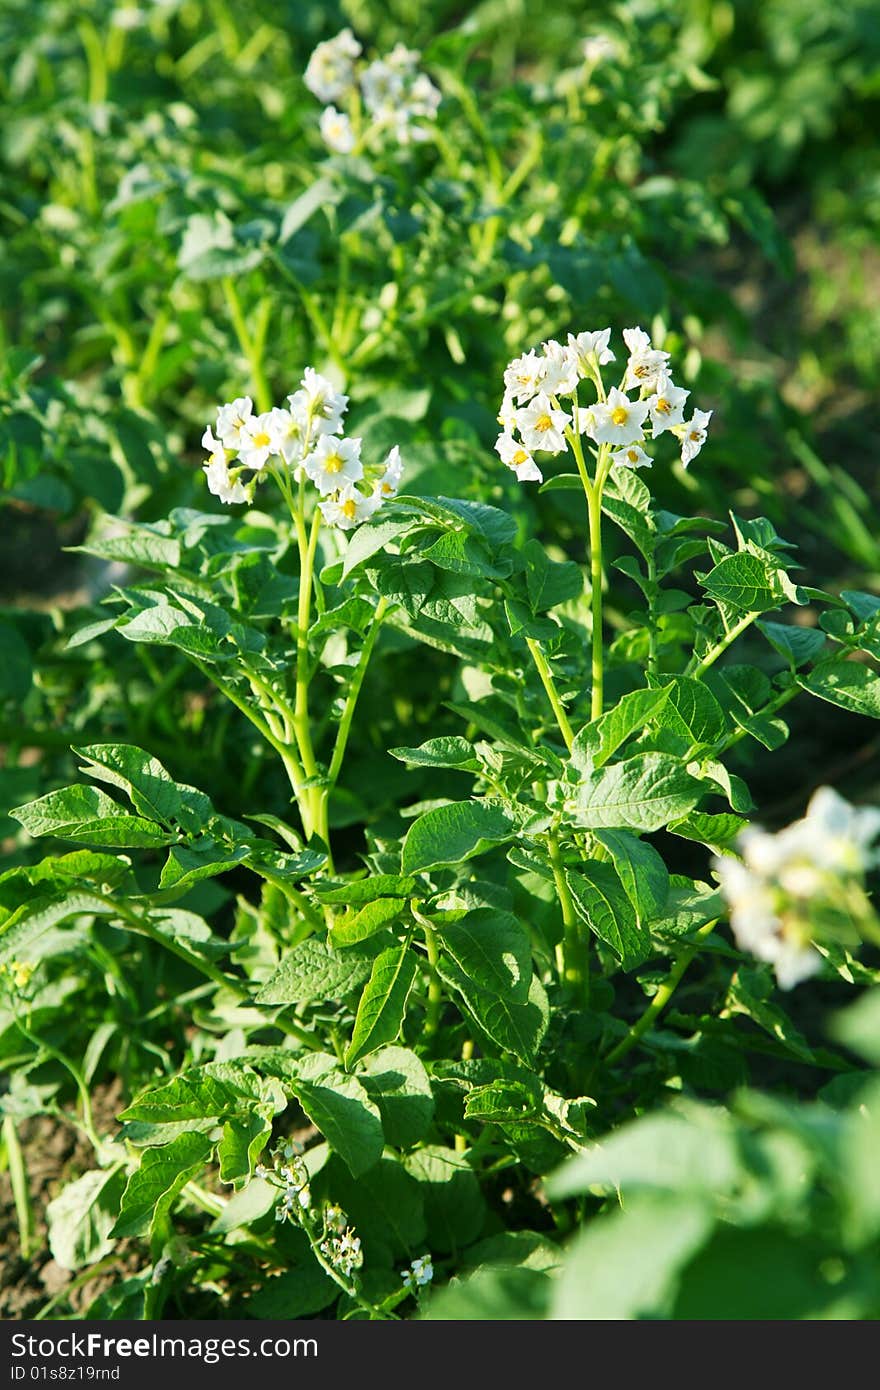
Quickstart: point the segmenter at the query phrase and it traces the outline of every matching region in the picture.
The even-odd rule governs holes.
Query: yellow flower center
[[[328,455],[324,461],[324,468],[327,473],[337,473],[341,471],[344,465],[344,461],[338,452]]]
[[[381,486],[381,490],[384,495],[392,495],[394,491],[393,486],[386,482],[383,482]]]
[[[669,402],[666,398],[660,397],[657,400],[655,407],[656,412],[666,414],[670,413],[671,407]]]
[[[253,436],[253,443],[256,447],[260,448],[268,446],[271,442],[270,437],[266,432],[259,432]]]
[[[639,450],[632,448],[628,450],[627,455],[628,460],[634,464],[638,462],[639,458]]]
[[[695,430],[690,432],[689,439],[695,442],[699,442],[702,436],[701,431]]]
[[[619,405],[611,411],[611,420],[614,425],[619,427],[625,425],[629,416],[629,411],[623,406]]]
[[[553,428],[552,420],[548,414],[544,414],[538,418],[535,425],[535,429],[540,432],[547,432]]]
[[[528,455],[525,450],[520,449],[515,452],[513,459],[513,463],[518,466],[528,462]]]
[[[651,372],[651,368],[646,364],[638,364],[633,369],[633,374],[639,378],[645,378],[649,376]]]
[[[342,505],[341,509],[346,518],[350,520],[356,518],[357,509],[357,505],[354,499],[348,498]]]

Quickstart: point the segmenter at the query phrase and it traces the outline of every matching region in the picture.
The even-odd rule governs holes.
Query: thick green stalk
[[[591,639],[592,654],[591,659],[591,720],[596,720],[603,714],[604,705],[603,595],[602,531],[601,508],[601,492],[598,482],[588,500],[592,628]]]
[[[258,310],[257,329],[253,337],[247,327],[236,286],[230,277],[225,277],[222,282],[223,291],[240,347],[250,366],[253,388],[258,411],[262,413],[271,409],[272,401],[263,363],[263,350],[268,323],[268,311],[264,309],[262,300]]]
[[[582,992],[585,1004],[589,999],[589,958],[586,943],[582,941],[578,919],[571,895],[566,882],[557,834],[554,830],[548,837],[548,849],[557,893],[562,913],[564,933],[563,946],[564,982],[574,989]]]
[[[695,679],[700,679],[705,673],[733,643],[760,615],[754,611],[744,615],[723,638],[719,640],[693,670],[686,673]]]
[[[702,940],[709,936],[717,924],[717,919],[700,928],[695,934],[695,943],[684,950],[675,960],[665,981],[659,988],[645,1011],[624,1039],[609,1052],[605,1059],[605,1063],[614,1063],[627,1054],[653,1025],[658,1017],[666,1007],[686,971],[699,949]]]

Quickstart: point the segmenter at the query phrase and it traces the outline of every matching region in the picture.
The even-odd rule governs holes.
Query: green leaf
[[[550,1316],[555,1320],[615,1320],[668,1317],[681,1270],[709,1237],[714,1224],[707,1204],[683,1197],[677,1199],[642,1197],[628,1204],[626,1209],[593,1221],[573,1245],[555,1287]]]
[[[598,1189],[627,1195],[644,1192],[718,1198],[734,1189],[740,1177],[740,1164],[733,1126],[726,1112],[694,1107],[686,1113],[659,1112],[625,1124],[597,1144],[573,1158],[554,1174],[547,1186],[552,1201]]]
[[[826,636],[821,630],[763,620],[756,625],[777,652],[785,658],[794,669],[819,658],[826,646]]]
[[[595,832],[595,838],[612,854],[615,870],[635,910],[639,925],[647,925],[662,912],[669,892],[670,880],[664,861],[654,848],[626,831],[603,830]]]
[[[565,878],[578,913],[598,938],[611,948],[625,970],[631,970],[643,963],[651,953],[650,933],[639,922],[636,911],[614,867],[601,861],[589,861],[583,865],[585,872],[566,871]]]
[[[358,905],[369,904],[382,897],[409,898],[419,892],[419,884],[415,878],[399,875],[371,874],[364,878],[350,881],[341,885],[330,880],[321,880],[312,885],[314,892],[322,902],[331,905]]]
[[[784,570],[747,551],[726,555],[703,580],[703,586],[709,597],[732,606],[744,613],[758,613],[778,608],[786,602],[802,602]]]
[[[794,1055],[803,1061],[810,1062],[815,1060],[814,1053],[803,1036],[781,1006],[776,1002],[777,992],[767,970],[752,970],[742,967],[737,972],[729,986],[726,1004],[731,1013],[740,1013],[750,1018]]]
[[[656,689],[645,688],[625,694],[613,707],[593,723],[584,726],[576,736],[572,752],[572,766],[581,771],[588,772],[603,765],[621,745],[634,733],[643,731],[646,725],[658,715],[668,698],[668,687]]]
[[[49,1247],[56,1262],[65,1270],[74,1271],[93,1264],[111,1252],[114,1245],[112,1232],[124,1179],[123,1174],[117,1169],[90,1171],[65,1186],[46,1208]]]
[[[285,1251],[285,1258],[294,1265],[279,1275],[268,1278],[261,1288],[251,1295],[245,1303],[244,1310],[250,1317],[268,1321],[310,1318],[332,1305],[340,1295],[340,1290],[314,1258],[305,1233],[288,1227],[285,1231],[285,1240],[293,1244],[295,1252],[292,1262]]]
[[[179,541],[148,526],[137,526],[123,534],[93,539],[76,549],[99,558],[161,571],[179,569],[181,561],[181,547]]]
[[[590,773],[581,781],[575,792],[571,809],[574,823],[583,828],[594,829],[623,827],[648,832],[659,830],[672,820],[681,818],[694,808],[703,793],[703,788],[674,757],[659,753],[645,753]]]
[[[369,939],[399,917],[406,905],[405,898],[378,898],[375,902],[369,902],[357,911],[349,912],[335,920],[330,931],[331,944],[342,948],[351,946]]]
[[[713,744],[725,734],[727,726],[722,708],[704,683],[684,676],[678,676],[666,686],[667,700],[655,718],[661,728],[668,728],[686,738],[690,745]]]
[[[425,1251],[426,1231],[423,1193],[419,1185],[396,1159],[386,1155],[355,1179],[331,1161],[323,1172],[333,1197],[343,1208],[362,1241],[368,1266],[374,1268],[407,1261]],[[400,1288],[400,1276],[395,1272],[395,1288]]]
[[[119,1118],[126,1122],[132,1140],[154,1143],[167,1142],[177,1137],[176,1126],[203,1132],[212,1130],[218,1122],[247,1112],[259,1101],[270,1094],[270,1083],[262,1081],[253,1071],[227,1063],[210,1063],[187,1069],[163,1084],[145,1092],[124,1110]]]
[[[116,1238],[148,1235],[161,1227],[183,1187],[202,1170],[213,1148],[211,1142],[200,1133],[183,1133],[164,1147],[147,1149],[142,1155],[140,1165],[130,1177],[122,1197],[119,1216],[111,1234]]]
[[[321,1053],[313,1053],[298,1064],[297,1073],[288,1083],[306,1114],[323,1135],[329,1145],[344,1161],[354,1178],[361,1178],[379,1161],[385,1143],[379,1110],[359,1081],[341,1069],[335,1057]]]
[[[584,580],[578,565],[570,561],[556,562],[549,558],[543,545],[538,540],[530,540],[523,548],[522,554],[524,562],[528,597],[532,612],[537,614],[583,594]]]
[[[451,958],[442,955],[438,964],[438,973],[445,983],[458,993],[468,1014],[490,1039],[503,1049],[510,1052],[527,1066],[532,1064],[549,1023],[549,1010],[546,994],[537,976],[532,976],[527,1003],[519,1003],[506,997],[479,989]]]
[[[339,954],[330,950],[319,940],[313,937],[306,940],[287,953],[278,968],[260,989],[255,998],[257,1005],[281,1006],[288,1004],[340,999],[353,990],[360,987],[369,979],[374,964],[371,953],[349,950]]]
[[[681,837],[701,843],[716,851],[720,852],[734,844],[739,835],[748,825],[747,820],[733,813],[712,814],[700,812],[693,812],[681,821],[672,823],[668,828],[670,832]]]
[[[492,1323],[503,1320],[525,1322],[545,1320],[554,1286],[547,1274],[533,1268],[502,1266],[498,1268],[482,1266],[465,1278],[453,1280],[432,1297],[424,1315],[424,1319],[450,1322],[477,1320]]]
[[[513,819],[502,806],[488,801],[471,801],[444,805],[430,810],[413,822],[403,843],[401,865],[403,873],[415,873],[437,867],[459,863],[483,852],[494,845],[512,838],[516,828]]]
[[[375,959],[371,976],[364,990],[358,1009],[351,1040],[345,1055],[345,1065],[350,1068],[359,1058],[396,1039],[403,1024],[408,997],[417,973],[417,962],[407,943],[386,950]]]
[[[271,1119],[253,1109],[245,1115],[226,1121],[218,1148],[221,1181],[238,1185],[251,1177],[257,1160],[272,1132]]]
[[[427,1243],[432,1252],[441,1255],[457,1253],[481,1234],[486,1216],[486,1208],[476,1175],[464,1156],[451,1149],[439,1146],[425,1146],[403,1159],[407,1172],[420,1183],[427,1226]]]
[[[73,747],[72,751],[86,762],[82,770],[95,779],[123,789],[137,812],[151,820],[167,825],[179,825],[187,834],[197,834],[215,813],[210,799],[195,788],[175,783],[158,760],[136,746],[125,744],[105,744],[82,747]]]
[[[880,677],[872,668],[855,661],[842,661],[818,667],[807,675],[799,678],[799,683],[805,690],[830,703],[847,710],[874,718],[880,718]]]
[[[473,983],[479,989],[520,1002],[528,1000],[532,974],[531,943],[526,929],[513,914],[478,907],[460,921],[437,925],[441,948]]]
[[[128,813],[100,789],[88,786],[75,785],[46,794],[37,800],[8,812],[33,837],[49,835],[80,843],[128,848],[169,846],[178,837],[154,822]]]
[[[475,755],[473,744],[466,739],[456,736],[443,736],[429,740],[417,748],[401,747],[388,749],[390,755],[410,766],[443,767],[473,772],[480,772],[480,764]]]
[[[391,1046],[374,1052],[367,1058],[364,1070],[358,1077],[366,1092],[379,1107],[385,1137],[388,1143],[398,1148],[410,1148],[424,1138],[433,1118],[434,1102],[428,1075],[416,1054],[406,1048]]]
[[[159,901],[167,901],[184,894],[196,884],[229,871],[248,861],[253,854],[249,846],[239,846],[230,852],[210,842],[195,848],[188,846],[173,846],[162,869],[159,882],[160,895],[156,895]]]

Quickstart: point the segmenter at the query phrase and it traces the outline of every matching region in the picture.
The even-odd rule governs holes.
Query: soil
[[[34,1222],[34,1253],[28,1260],[22,1256],[16,1212],[8,1172],[0,1173],[0,1318],[8,1321],[34,1318],[77,1277],[53,1260],[47,1242],[46,1207],[65,1185],[94,1167],[93,1151],[87,1140],[71,1126],[49,1115],[23,1120],[18,1127],[27,1175]],[[140,1253],[120,1247],[112,1271],[96,1273],[95,1277],[78,1285],[63,1303],[80,1317],[102,1291],[141,1266]],[[96,1129],[103,1135],[111,1135],[118,1127],[115,1116],[122,1107],[121,1086],[117,1080],[94,1089],[92,1100]]]

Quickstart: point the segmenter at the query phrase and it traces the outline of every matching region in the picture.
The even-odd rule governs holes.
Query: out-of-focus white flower
[[[576,389],[579,381],[578,358],[577,352],[568,346],[564,346],[555,340],[549,340],[543,344],[545,363],[541,386],[546,395],[559,397],[572,394]]]
[[[530,351],[511,361],[504,373],[504,381],[506,392],[505,401],[510,400],[522,404],[530,400],[540,389],[546,366],[546,360],[534,351]]]
[[[611,328],[589,332],[583,332],[576,335],[568,334],[568,346],[577,356],[579,370],[582,376],[591,375],[594,368],[615,360],[615,354],[610,349],[609,344]]]
[[[685,468],[699,453],[707,437],[708,425],[713,412],[695,409],[690,421],[684,422],[675,432],[681,443],[681,460]]]
[[[400,70],[382,59],[378,59],[366,66],[360,75],[360,85],[366,109],[372,114],[383,113],[392,113],[404,94],[404,75]]]
[[[620,56],[620,47],[619,42],[607,34],[600,33],[587,38],[583,41],[582,50],[585,62],[591,66],[595,66],[603,62],[613,60]]]
[[[562,432],[571,421],[571,416],[565,411],[554,409],[548,397],[543,391],[539,391],[532,402],[524,408],[516,411],[515,420],[523,441],[529,450],[538,450],[554,454],[563,452],[567,445]]]
[[[651,458],[639,444],[635,443],[613,452],[611,456],[613,463],[619,466],[634,468],[651,467],[653,462]]]
[[[407,102],[411,115],[417,118],[435,119],[442,100],[442,94],[439,89],[425,73],[419,73],[412,82],[407,95]]]
[[[421,55],[418,50],[411,49],[401,42],[398,42],[387,56],[386,61],[389,67],[405,75],[410,75],[415,72]]]
[[[615,387],[609,391],[606,401],[599,401],[589,409],[592,421],[585,430],[596,443],[614,445],[619,449],[642,440],[649,407],[647,401],[633,401],[622,391]]]
[[[344,97],[349,93],[355,82],[354,61],[362,51],[360,43],[356,40],[350,28],[345,28],[335,38],[318,44],[311,56],[304,75],[305,84],[321,102],[332,102]]]
[[[241,432],[253,411],[253,401],[248,397],[234,399],[231,403],[225,404],[218,409],[216,427],[217,433],[225,448],[234,450],[240,447]]]
[[[629,356],[623,389],[640,389],[644,392],[650,392],[654,390],[661,373],[666,372],[670,354],[654,348],[648,335],[639,327],[623,330],[623,338],[629,352]]]
[[[515,474],[519,481],[543,481],[543,475],[529,452],[524,445],[509,433],[503,433],[496,441],[495,448],[502,460]]]
[[[344,154],[350,153],[355,147],[355,136],[350,117],[345,113],[337,110],[335,106],[329,104],[322,113],[320,120],[320,131],[326,145],[334,152]]]
[[[211,452],[203,466],[209,491],[226,504],[240,503],[249,500],[244,487],[239,480],[233,480],[230,475],[229,464],[230,457],[220,440],[216,439],[208,427],[202,437],[202,445]]]
[[[724,856],[713,864],[730,909],[731,924],[738,946],[773,965],[781,988],[788,989],[818,971],[822,959],[812,943],[822,937],[823,922],[851,900],[869,910],[860,886],[866,871],[878,860],[875,842],[880,834],[880,811],[873,808],[856,809],[830,788],[822,787],[813,795],[803,818],[773,835],[755,826],[744,831],[737,841],[743,862]]]
[[[684,406],[690,394],[688,390],[676,387],[667,373],[663,372],[658,375],[654,394],[647,399],[652,425],[652,433],[655,438],[662,433],[683,422]]]
[[[346,439],[331,435],[322,435],[314,448],[304,460],[305,471],[323,497],[363,478],[363,467],[360,456],[361,439]]]
[[[252,416],[247,419],[241,429],[238,448],[239,452],[239,462],[244,466],[257,471],[264,468],[270,457],[279,452],[276,427],[271,419],[271,412],[267,412],[256,417]]]

